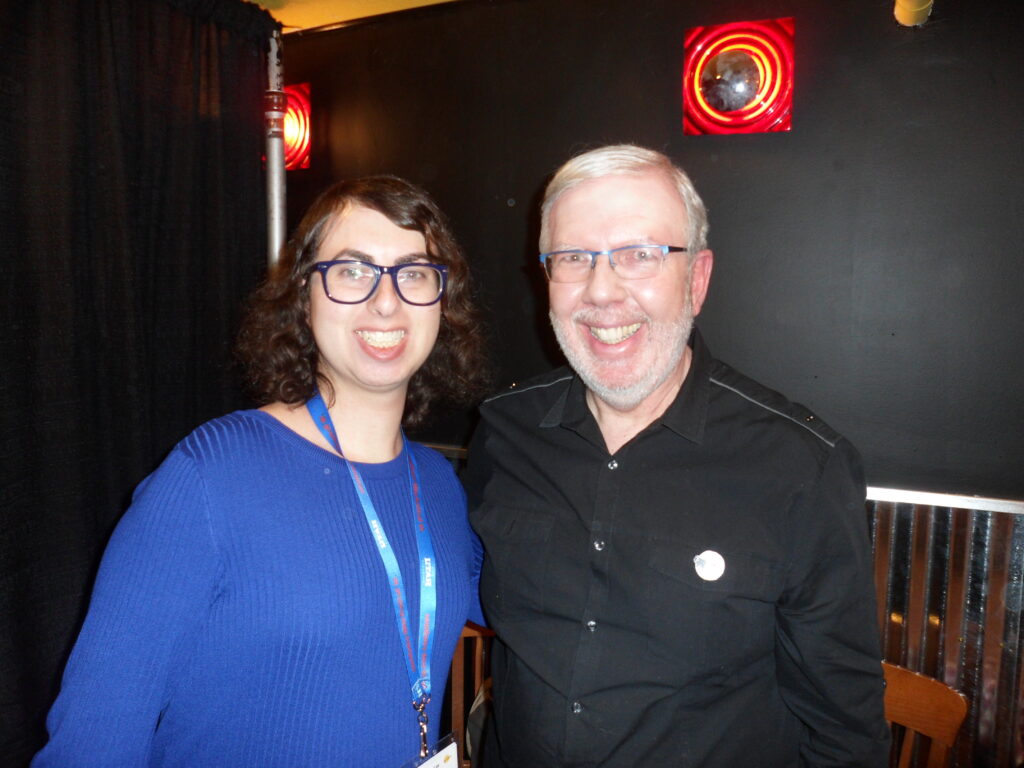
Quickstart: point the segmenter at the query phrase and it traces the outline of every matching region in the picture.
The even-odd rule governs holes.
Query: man
[[[661,154],[624,144],[595,150],[570,160],[550,181],[542,207],[541,258],[549,278],[550,320],[569,365],[488,400],[470,452],[467,480],[473,524],[486,547],[480,598],[497,638],[492,656],[494,722],[483,753],[487,764],[524,768],[551,766],[675,767],[882,766],[888,750],[861,466],[854,447],[813,415],[713,358],[692,324],[707,294],[712,265],[704,206],[686,175]]]

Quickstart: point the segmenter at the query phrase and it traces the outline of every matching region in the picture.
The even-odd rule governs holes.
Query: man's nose
[[[610,254],[600,254],[595,257],[595,261],[587,280],[585,294],[588,301],[597,304],[604,304],[622,300],[626,293],[621,279],[616,273],[611,262]]]

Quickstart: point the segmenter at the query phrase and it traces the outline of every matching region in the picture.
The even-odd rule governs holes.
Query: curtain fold
[[[0,92],[5,108],[0,117],[0,515],[0,765],[24,765],[46,737],[42,721],[58,689],[60,673],[81,620],[100,552],[136,485],[181,437],[202,421],[244,404],[229,358],[242,300],[262,275],[265,255],[265,207],[261,157],[266,41],[278,25],[264,10],[239,0],[38,0],[0,9]]]

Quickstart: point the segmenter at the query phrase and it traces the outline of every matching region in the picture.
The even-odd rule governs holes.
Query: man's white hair
[[[620,144],[601,147],[575,156],[560,167],[547,186],[541,206],[541,222],[540,243],[542,251],[547,251],[551,246],[549,239],[549,222],[551,209],[557,200],[566,192],[582,182],[611,175],[635,175],[653,171],[663,172],[675,186],[685,206],[689,234],[688,255],[691,264],[696,254],[707,247],[708,221],[704,204],[687,174],[662,153],[636,145]]]

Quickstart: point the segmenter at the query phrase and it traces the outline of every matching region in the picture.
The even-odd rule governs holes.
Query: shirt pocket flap
[[[717,552],[704,547],[696,547],[683,543],[655,545],[651,555],[650,564],[651,568],[661,574],[701,592],[730,594],[773,603],[781,592],[782,574],[780,566],[767,560],[740,552]]]

